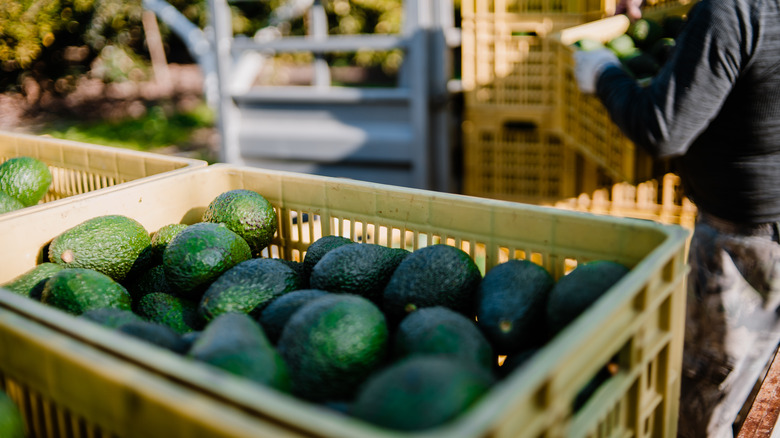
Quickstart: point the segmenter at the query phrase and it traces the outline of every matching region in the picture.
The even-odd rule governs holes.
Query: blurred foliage
[[[95,60],[110,53],[115,59],[106,59],[108,63],[115,62],[119,52],[123,52],[122,56],[134,60],[135,70],[141,72],[144,64],[137,61],[148,57],[144,45],[144,35],[141,23],[142,8],[140,0],[16,0],[12,1],[0,1],[0,63],[3,73],[0,77],[0,88],[5,89],[16,87],[25,79],[35,79],[44,91],[63,94],[69,91],[78,76],[87,72]],[[132,68],[125,71],[124,77],[107,75],[106,80],[125,79]],[[118,49],[104,51],[108,46]]]
[[[162,106],[155,106],[146,111],[142,117],[125,119],[117,121],[100,121],[82,122],[71,120],[62,120],[59,125],[50,127],[46,133],[54,137],[89,143],[147,151],[172,145],[186,145],[190,139],[194,129],[212,127],[214,122],[214,115],[212,110],[204,103],[190,111],[185,112],[173,111],[166,111]]]
[[[64,94],[71,90],[78,76],[88,72],[106,81],[139,80],[148,77],[149,56],[141,20],[143,11],[141,0],[0,0],[0,90],[16,89],[27,79],[34,79],[45,92]],[[402,0],[322,0],[328,18],[328,32],[332,35],[357,34],[385,34],[401,32]],[[274,22],[275,11],[305,6],[307,0],[254,0],[230,2],[234,34],[250,36],[273,24],[280,35],[306,35],[308,16],[300,14],[289,21]],[[334,66],[353,65],[365,67],[380,67],[388,74],[395,74],[402,61],[402,51],[379,51],[328,54],[327,59]],[[208,25],[208,0],[166,0],[201,29]],[[193,62],[184,44],[161,22],[160,28],[169,62]],[[310,53],[280,55],[283,60],[293,62],[310,62],[313,57]]]

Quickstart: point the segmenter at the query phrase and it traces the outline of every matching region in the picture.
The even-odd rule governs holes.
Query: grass
[[[171,146],[183,146],[191,143],[194,130],[201,128],[209,128],[214,126],[214,116],[212,111],[204,103],[192,111],[167,113],[161,106],[153,106],[140,118],[129,118],[117,121],[95,121],[85,122],[77,120],[62,120],[46,128],[42,133],[51,135],[52,137],[102,145],[119,147],[143,151],[150,151]]]

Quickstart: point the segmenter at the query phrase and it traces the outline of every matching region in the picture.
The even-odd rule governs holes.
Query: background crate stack
[[[594,190],[611,182],[603,171],[566,143],[560,135],[535,122],[517,118],[507,113],[490,114],[474,113],[463,122],[464,153],[463,158],[464,182],[463,190],[468,195],[522,202],[537,203],[550,203],[588,191]]]
[[[626,16],[613,16],[564,29],[551,35],[549,39],[554,51],[559,57],[557,64],[559,71],[555,76],[560,81],[557,86],[558,100],[555,130],[567,143],[606,170],[609,176],[616,182],[637,183],[661,176],[670,169],[668,163],[654,160],[645,152],[628,139],[612,121],[607,111],[597,96],[581,93],[575,80],[573,54],[575,49],[569,45],[583,38],[595,39],[605,42],[624,33],[629,29],[630,22]],[[691,6],[693,2],[666,2],[643,9],[643,16],[660,21],[667,15],[684,15]]]
[[[601,18],[614,10],[615,3],[598,0],[561,1],[557,0],[513,1],[495,0],[467,0],[461,6],[463,88],[464,92],[463,170],[463,190],[466,194],[493,198],[537,202],[570,197],[591,186],[581,186],[580,182],[596,183],[598,171],[580,154],[566,144],[567,139],[554,131],[558,96],[556,75],[560,74],[557,46],[548,36],[563,29]]]
[[[655,163],[643,152],[636,149],[609,119],[601,103],[591,96],[581,96],[569,68],[562,68],[560,63],[567,63],[568,49],[552,36],[571,28],[599,21],[615,14],[617,1],[587,0],[537,0],[531,1],[469,0],[462,3],[462,60],[464,99],[463,190],[466,194],[505,199],[537,200],[543,202],[553,196],[569,197],[581,192],[623,181],[634,183],[654,177]],[[514,124],[533,124],[549,147],[557,150],[544,154],[547,161],[542,165],[549,171],[543,172],[535,164],[528,167],[522,163],[538,163],[533,157],[515,161],[518,165],[512,170],[505,165],[502,172],[481,167],[481,163],[494,167],[492,159],[483,155],[489,150],[503,149],[505,155],[520,156],[526,151],[536,155],[537,141],[526,142],[527,137],[506,134],[490,148],[486,148],[486,137],[479,132],[500,131],[507,120]],[[643,10],[651,14],[680,3],[676,0],[647,1]],[[570,168],[570,162],[580,162],[578,175],[570,176],[557,172]],[[529,188],[527,181],[540,181],[535,190]],[[559,157],[564,162],[554,163],[552,157]]]

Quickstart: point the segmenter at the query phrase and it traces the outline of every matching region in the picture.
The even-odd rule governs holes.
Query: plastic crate
[[[463,131],[463,193],[468,195],[539,204],[547,204],[577,195],[582,192],[613,184],[612,180],[607,178],[604,172],[566,143],[565,139],[545,127],[544,120],[515,119],[509,115],[496,112],[492,114],[478,114],[468,113],[464,116]]]
[[[546,38],[550,33],[585,22],[583,18],[577,16],[554,19],[534,19],[519,15],[499,15],[493,14],[485,17],[463,18],[461,24],[461,47],[462,81],[465,108],[470,111],[491,110],[512,111],[519,116],[555,110],[557,101],[556,86],[558,82],[556,77],[559,73],[555,43]]]
[[[172,173],[189,170],[208,165],[206,161],[90,144],[47,137],[0,131],[0,162],[19,156],[28,156],[39,159],[47,164],[52,174],[52,185],[42,201],[38,205],[10,212],[0,216],[3,219],[22,214],[28,214],[40,209],[55,205],[65,198],[104,193],[107,189],[118,185],[146,181]]]
[[[610,258],[632,269],[597,302],[523,366],[489,392],[472,409],[448,425],[411,435],[384,430],[274,391],[75,318],[41,303],[0,290],[0,372],[14,399],[34,407],[25,410],[29,422],[42,430],[39,436],[64,436],[75,427],[90,433],[76,436],[211,437],[265,436],[376,437],[521,437],[596,436],[673,437],[676,430],[683,336],[686,266],[683,247],[688,232],[680,227],[630,219],[601,216],[537,206],[331,178],[219,164],[116,190],[3,222],[0,283],[26,271],[41,260],[42,249],[52,237],[85,220],[103,214],[123,214],[135,218],[151,231],[172,222],[195,223],[211,200],[223,191],[242,188],[260,191],[278,210],[281,226],[267,254],[300,261],[309,243],[321,235],[343,235],[358,240],[415,249],[438,241],[467,250],[483,271],[503,261],[525,257],[545,267],[557,279],[578,262]],[[618,369],[575,414],[572,405],[580,390],[602,367],[616,357]]]
[[[560,104],[557,108],[556,130],[576,148],[606,169],[613,179],[633,183],[645,181],[658,176],[654,174],[655,163],[651,156],[631,142],[612,121],[606,109],[596,95],[580,93],[575,79],[573,54],[575,49],[570,45],[578,40],[587,37],[605,42],[626,32],[631,21],[624,15],[618,15],[565,29],[550,36],[551,43],[558,48],[553,49],[560,57],[558,64],[560,71],[556,77],[560,80],[557,91]],[[684,14],[692,4],[684,4],[670,5],[643,12],[643,16],[659,19],[665,15],[677,15]]]
[[[555,207],[608,215],[652,220],[667,224],[677,224],[693,230],[697,211],[695,206],[682,192],[680,177],[672,173],[668,173],[661,178],[660,185],[658,178],[634,185],[624,182],[616,184],[609,188],[600,189],[590,194],[584,193],[575,198],[566,199],[555,203]]]
[[[486,17],[494,14],[498,16],[505,15],[518,15],[527,20],[531,19],[537,21],[544,19],[575,19],[583,22],[596,20],[614,15],[619,0],[483,0],[466,0],[461,2],[461,15],[465,18]],[[673,5],[687,2],[687,0],[645,0],[642,9],[644,13],[650,12]]]

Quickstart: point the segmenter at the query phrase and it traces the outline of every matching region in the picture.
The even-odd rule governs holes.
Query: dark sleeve
[[[666,157],[684,154],[691,143],[708,125],[717,114],[733,87],[742,69],[752,53],[752,32],[746,8],[737,9],[734,5],[740,1],[702,0],[689,15],[689,20],[677,41],[677,47],[672,57],[648,86],[642,87],[625,71],[618,67],[610,67],[603,72],[597,82],[597,94],[604,104],[613,120],[627,137],[656,157]]]

